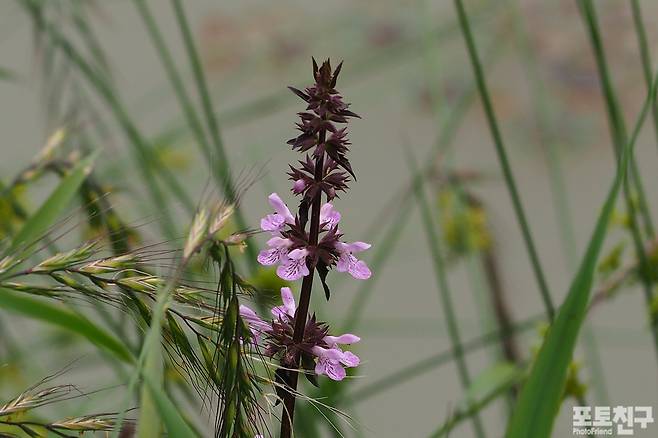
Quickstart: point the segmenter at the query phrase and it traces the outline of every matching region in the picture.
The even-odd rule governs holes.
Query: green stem
[[[418,377],[443,365],[451,362],[455,357],[455,350],[451,348],[447,350],[433,355],[389,374],[379,379],[368,383],[368,385],[354,391],[349,397],[352,402],[357,403],[368,399],[382,392]],[[514,325],[510,331],[505,331],[498,329],[487,333],[471,340],[465,342],[462,347],[463,354],[471,353],[493,344],[498,343],[502,336],[504,338],[527,331],[535,327],[543,319],[540,315],[522,321]]]
[[[651,318],[651,329],[654,341],[656,353],[658,356],[658,319],[653,316],[651,309],[653,298],[653,281],[650,272],[651,268],[647,258],[636,212],[631,185],[633,183],[638,194],[640,211],[643,215],[648,236],[653,239],[655,235],[653,229],[636,162],[633,155],[631,162],[630,175],[624,182],[624,196],[630,222],[630,229],[640,269],[639,275],[643,288],[646,302]],[[618,162],[621,150],[627,142],[627,136],[624,122],[609,72],[599,28],[593,3],[589,0],[578,0],[582,17],[586,25],[593,48],[601,83],[602,92],[605,100],[608,117],[608,122],[614,150]],[[647,105],[655,106],[654,95],[647,100]],[[638,125],[631,141],[635,139],[642,125]],[[643,111],[649,109],[644,107]],[[629,177],[633,177],[632,182]]]
[[[652,81],[652,62],[648,45],[646,32],[642,17],[642,12],[640,6],[639,0],[631,0],[631,4],[634,24],[638,41],[643,72],[647,90],[650,90]],[[658,109],[654,103],[651,107],[655,134],[658,140]]]
[[[173,193],[179,195],[179,200],[188,208],[194,209],[194,205],[189,202],[189,198],[184,193],[175,179],[161,163],[159,158],[155,155],[148,144],[132,121],[126,110],[106,80],[88,63],[62,34],[59,30],[46,20],[41,11],[39,3],[34,0],[19,0],[34,20],[36,26],[41,29],[51,38],[52,42],[62,50],[66,56],[81,72],[95,90],[110,108],[118,123],[135,149],[135,159],[141,171],[140,173],[151,195],[153,203],[158,206],[158,211],[168,211],[166,198],[156,179],[155,167],[156,165],[166,183],[170,185]],[[165,235],[169,239],[174,239],[178,237],[176,227],[170,214],[162,214],[159,222]]]
[[[412,175],[411,186],[416,177],[428,173],[433,167],[436,157],[440,157],[448,151],[453,142],[466,114],[474,101],[476,94],[475,84],[462,93],[456,103],[451,107],[449,111],[445,112],[437,130],[439,134],[432,148],[425,158],[425,166],[416,174]],[[370,264],[373,271],[381,271],[391,255],[407,223],[406,211],[411,201],[407,194],[408,187],[403,187],[400,194],[392,196],[387,205],[392,203],[396,198],[403,199],[401,203],[394,205],[396,213],[395,218],[384,238],[375,248],[373,259]],[[349,331],[356,327],[361,318],[377,282],[377,275],[359,288],[349,308],[347,316],[343,322],[343,331]],[[495,41],[487,55],[487,64],[492,65],[501,55],[505,40],[501,38]],[[383,222],[382,218],[391,216],[384,211],[377,215],[378,218],[369,229],[381,226]]]
[[[551,321],[554,317],[555,309],[545,277],[539,259],[522,204],[518,190],[507,155],[486,84],[484,75],[470,27],[469,20],[461,0],[455,0],[459,21],[467,47],[477,85],[496,150],[505,181],[510,195],[517,220],[519,224],[534,273],[545,308],[546,313]]]
[[[215,158],[208,161],[216,170],[215,174],[224,191],[224,193],[235,206],[235,211],[234,215],[237,227],[241,230],[247,230],[247,224],[239,204],[239,198],[240,194],[232,181],[229,162],[221,136],[218,120],[211,98],[202,66],[185,13],[181,0],[171,0],[174,9],[177,22],[180,29],[196,83],[198,94],[200,95],[207,126],[214,146]],[[248,256],[248,264],[253,274],[257,268],[255,245],[247,245],[246,249]]]
[[[412,175],[418,175],[414,180],[414,194],[419,207],[427,239],[433,262],[434,271],[439,291],[444,317],[455,355],[455,359],[461,384],[464,390],[468,389],[472,381],[465,361],[463,347],[460,337],[456,315],[452,300],[440,246],[440,242],[424,190],[423,174],[418,172],[414,161],[409,152],[408,160]],[[479,437],[484,437],[485,433],[479,415],[474,414],[472,420],[475,433]]]
[[[514,9],[514,26],[520,52],[529,84],[537,122],[537,130],[542,149],[545,153],[549,176],[550,185],[554,209],[561,236],[562,251],[566,269],[572,275],[576,274],[578,254],[576,236],[574,229],[572,212],[566,187],[562,161],[557,139],[553,130],[552,115],[549,103],[549,97],[539,72],[537,60],[532,48],[517,5]],[[597,340],[594,333],[589,324],[585,324],[583,328],[583,347],[592,376],[597,399],[603,404],[609,404],[609,398],[606,386]]]

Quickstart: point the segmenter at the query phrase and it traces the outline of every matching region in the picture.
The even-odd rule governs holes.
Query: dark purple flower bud
[[[294,194],[299,194],[303,193],[303,192],[307,186],[307,184],[304,178],[303,177],[298,179],[294,182],[292,190]]]

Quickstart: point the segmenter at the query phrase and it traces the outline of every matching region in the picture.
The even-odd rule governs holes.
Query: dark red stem
[[[293,339],[295,345],[301,343],[304,337],[304,332],[307,320],[315,269],[315,267],[312,263],[309,267],[309,274],[303,278],[300,296],[300,301],[296,312]],[[289,388],[285,393],[283,403],[284,407],[282,415],[280,438],[290,438],[292,434],[296,399],[295,394],[298,381],[299,373],[295,371],[289,371]],[[318,242],[320,227],[320,214],[322,193],[319,189],[316,195],[312,202],[309,237],[309,246],[315,246]],[[324,151],[316,158],[315,165],[315,171],[314,178],[316,182],[320,182],[323,177],[324,157]],[[326,138],[326,130],[321,130],[318,136],[318,147],[321,147]],[[295,359],[295,368],[299,368],[300,364],[300,357],[298,353]]]

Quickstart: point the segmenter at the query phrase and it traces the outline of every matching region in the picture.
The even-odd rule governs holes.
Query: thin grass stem
[[[553,205],[559,230],[561,235],[561,247],[566,269],[573,276],[577,269],[578,255],[576,235],[573,223],[573,216],[566,187],[562,159],[558,144],[558,140],[555,136],[552,122],[553,118],[549,102],[549,96],[542,80],[538,67],[538,61],[532,47],[517,4],[514,7],[514,30],[516,35],[517,43],[530,89],[536,121],[537,132],[542,150],[545,154]],[[583,325],[583,347],[588,365],[592,375],[593,384],[597,399],[603,404],[610,404],[597,340],[588,322]]]
[[[508,158],[486,83],[483,70],[475,44],[467,14],[461,0],[455,0],[455,4],[459,21],[468,51],[478,89],[482,102],[494,145],[498,156],[501,168],[512,202],[515,214],[520,227],[528,254],[546,312],[550,320],[554,319],[555,309],[549,289],[539,258],[517,187]]]
[[[650,89],[652,81],[652,63],[642,13],[639,0],[631,0],[631,4],[634,26],[636,32],[642,65],[643,74],[648,91]],[[658,139],[658,109],[655,104],[651,106],[655,137]]]
[[[658,319],[652,314],[653,290],[653,282],[650,265],[645,250],[645,246],[636,212],[636,208],[633,198],[633,187],[637,191],[638,199],[638,210],[643,214],[646,228],[646,232],[651,239],[655,238],[643,189],[635,158],[633,155],[631,162],[629,177],[625,179],[623,184],[625,202],[629,218],[629,225],[639,265],[639,276],[641,281],[650,318],[651,331],[653,336],[656,353],[658,356]],[[578,4],[590,38],[601,82],[601,87],[607,111],[609,128],[615,155],[619,161],[620,152],[627,142],[627,135],[622,113],[615,92],[607,63],[597,19],[594,4],[589,0],[578,0]],[[637,136],[641,127],[639,123],[632,135],[633,142]],[[651,106],[655,106],[654,96],[650,96],[646,103]]]
[[[407,151],[411,175],[418,175],[414,180],[414,190],[415,198],[419,208],[427,240],[432,258],[434,271],[439,291],[443,312],[451,342],[455,355],[455,361],[463,390],[468,389],[471,383],[470,374],[464,356],[463,346],[460,337],[458,324],[445,269],[439,238],[436,231],[436,227],[425,193],[423,175],[419,173],[415,162],[410,151]],[[481,437],[486,436],[479,416],[476,412],[472,417],[473,426],[476,436]]]

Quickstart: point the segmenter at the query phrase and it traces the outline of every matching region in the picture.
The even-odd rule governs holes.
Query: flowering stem
[[[303,278],[300,296],[300,302],[295,315],[295,323],[293,335],[293,341],[295,345],[300,344],[303,340],[312,289],[315,267],[312,263],[309,267],[309,274]],[[289,387],[284,396],[284,404],[280,434],[280,438],[290,438],[292,434],[295,404],[296,400],[295,394],[299,375],[297,371],[288,371],[289,378],[288,381]],[[309,246],[314,246],[318,244],[320,225],[320,216],[322,192],[318,191],[312,202],[309,238]],[[324,152],[321,152],[315,161],[315,171],[314,178],[316,182],[322,181],[324,162]],[[326,130],[321,130],[318,134],[318,145],[322,145],[326,139]],[[300,356],[298,354],[295,359],[296,368],[299,367]]]

